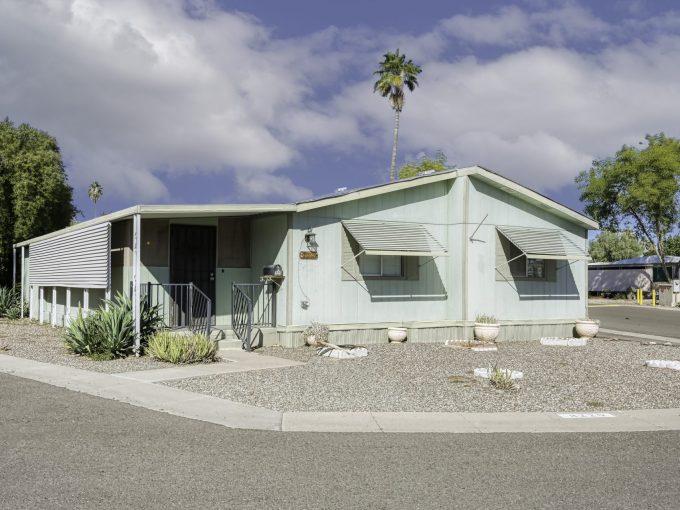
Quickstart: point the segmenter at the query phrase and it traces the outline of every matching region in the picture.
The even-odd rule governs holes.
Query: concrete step
[[[242,350],[242,344],[240,340],[236,339],[229,339],[227,340],[221,340],[217,341],[219,350],[236,350],[234,349]]]

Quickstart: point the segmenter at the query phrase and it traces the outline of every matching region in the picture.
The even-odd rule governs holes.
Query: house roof
[[[611,262],[596,262],[589,264],[589,266],[602,267],[634,266],[652,266],[661,264],[660,256],[654,255],[652,256],[645,256],[627,259]],[[664,256],[666,263],[671,264],[676,264],[680,263],[680,256]]]
[[[346,191],[289,204],[213,204],[191,205],[138,205],[105,215],[38,237],[14,244],[15,247],[25,246],[34,242],[97,224],[124,219],[140,213],[146,218],[161,218],[181,215],[187,217],[198,217],[211,215],[226,216],[240,216],[279,212],[302,212],[328,206],[437,182],[455,179],[462,176],[468,176],[478,179],[551,213],[586,229],[596,229],[600,227],[596,221],[543,195],[489,170],[480,166],[474,166],[449,170]]]
[[[389,192],[415,187],[436,182],[454,179],[463,176],[468,176],[478,179],[551,213],[568,220],[586,229],[599,229],[598,223],[594,220],[541,194],[487,169],[480,166],[472,166],[464,168],[448,170],[377,185],[345,191],[334,194],[297,202],[297,211],[300,212],[382,194]]]

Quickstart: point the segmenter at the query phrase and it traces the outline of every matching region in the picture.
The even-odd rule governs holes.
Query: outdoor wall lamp
[[[309,250],[313,252],[317,251],[318,244],[316,242],[316,235],[312,230],[310,227],[304,237],[305,244],[306,243]]]

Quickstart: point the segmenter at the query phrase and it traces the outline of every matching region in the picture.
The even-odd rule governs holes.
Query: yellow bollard
[[[654,289],[652,289],[652,306],[656,306],[656,290]]]
[[[638,288],[637,291],[637,301],[639,305],[642,305],[643,298],[642,295],[642,288]]]

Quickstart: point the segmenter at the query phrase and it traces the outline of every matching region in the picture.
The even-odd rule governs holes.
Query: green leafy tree
[[[27,124],[15,126],[8,118],[0,123],[0,284],[11,283],[12,254],[12,244],[68,226],[77,212],[72,201],[72,189],[68,184],[59,148],[55,139],[45,132],[33,128]]]
[[[98,216],[97,215],[97,210],[96,205],[98,201],[101,197],[103,193],[103,189],[101,185],[95,180],[90,186],[88,190],[88,195],[94,206],[94,217]]]
[[[633,232],[629,230],[620,232],[608,231],[603,231],[590,245],[589,253],[594,262],[612,262],[620,260],[639,257],[643,255],[645,248],[645,244],[638,240]]]
[[[667,239],[666,244],[666,254],[670,256],[680,256],[680,235],[675,235],[671,236]]]
[[[416,162],[410,162],[400,167],[399,172],[399,178],[403,179],[417,176],[424,172],[437,172],[449,170],[453,167],[447,165],[447,156],[441,151],[437,151],[433,158],[426,156],[422,157]]]
[[[670,281],[670,275],[665,260],[667,239],[679,220],[678,200],[680,171],[680,141],[661,134],[646,135],[647,147],[639,148],[624,145],[613,158],[594,161],[590,170],[581,172],[576,179],[587,214],[593,216],[606,230],[619,230],[623,227],[633,227],[639,239],[644,239],[652,245],[656,254],[660,257],[666,278]]]
[[[384,55],[384,59],[379,65],[379,69],[373,73],[379,77],[374,85],[374,92],[378,92],[383,97],[387,97],[395,113],[395,118],[393,142],[390,175],[390,181],[394,181],[395,177],[398,136],[400,116],[405,100],[404,88],[413,91],[418,84],[417,77],[423,70],[410,60],[406,61],[406,56],[400,53],[398,48],[395,53],[389,52]]]

